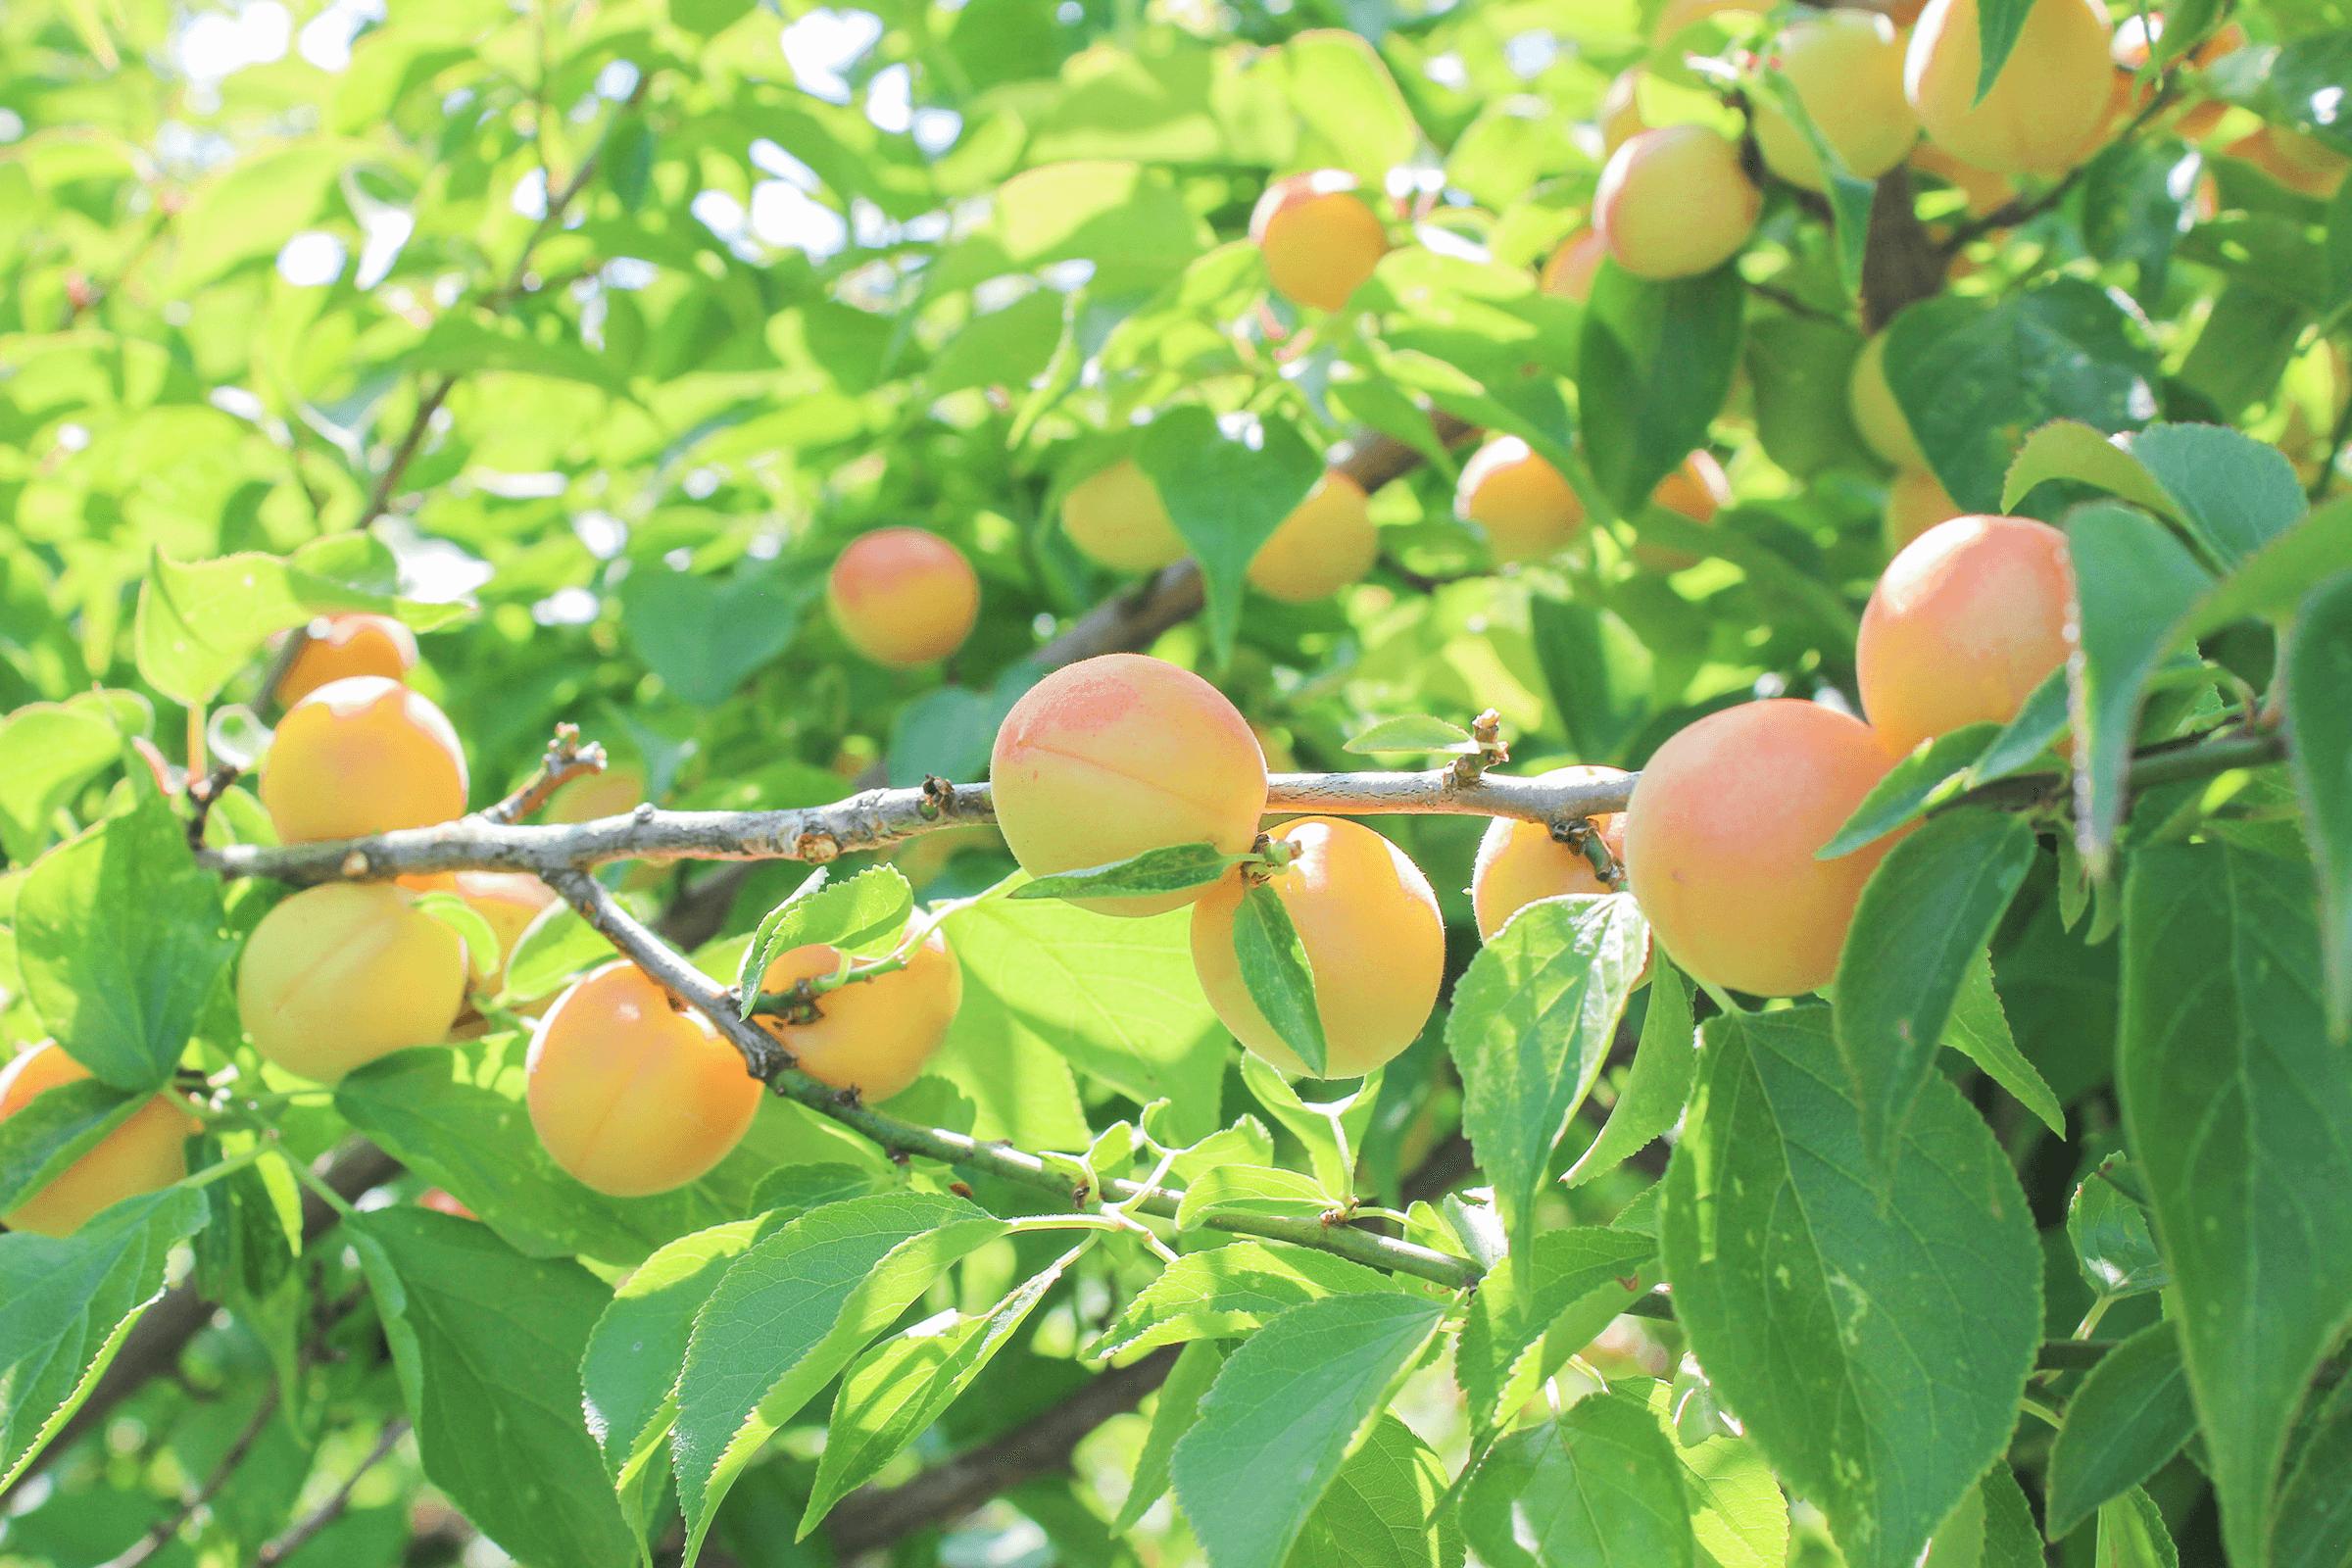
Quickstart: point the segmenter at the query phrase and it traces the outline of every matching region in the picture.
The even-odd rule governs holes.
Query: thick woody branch
[[[1181,1191],[1118,1179],[1103,1181],[1099,1191],[1073,1190],[1071,1169],[1008,1145],[905,1121],[862,1105],[855,1096],[829,1087],[788,1065],[788,1054],[770,1034],[737,1014],[733,997],[623,909],[609,891],[584,871],[563,868],[545,878],[613,946],[680,1004],[702,1013],[743,1055],[750,1071],[781,1095],[858,1132],[892,1153],[920,1156],[1054,1194],[1081,1211],[1110,1203],[1130,1203],[1141,1212],[1173,1219],[1183,1196]],[[1315,1248],[1378,1268],[1459,1288],[1475,1284],[1482,1271],[1471,1261],[1343,1223],[1328,1224],[1313,1218],[1212,1213],[1201,1221],[1208,1228]]]

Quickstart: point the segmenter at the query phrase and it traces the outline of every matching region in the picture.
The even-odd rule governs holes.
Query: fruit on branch
[[[560,901],[555,893],[536,877],[524,872],[467,869],[446,873],[424,873],[398,878],[398,884],[416,892],[444,892],[456,895],[489,925],[499,947],[499,960],[494,972],[482,978],[478,987],[485,995],[495,995],[502,986],[505,972],[524,932],[543,911]]]
[[[1962,194],[1967,215],[1980,219],[1997,211],[2019,196],[2018,185],[2006,175],[1976,168],[1950,155],[1932,142],[1923,140],[1916,145],[1909,160],[1913,170],[1936,176]]]
[[[1981,68],[1979,0],[1932,0],[1913,32],[1905,63],[1905,92],[1928,136],[1964,163],[1998,173],[2061,174],[2094,150],[2093,138],[2109,108],[2112,73],[2109,24],[2098,0],[2033,0],[2021,32],[1988,92],[1977,96]]]
[[[2065,663],[2071,645],[2069,623],[2074,583],[2064,533],[2046,524],[2021,517],[1963,515],[1936,524],[1904,548],[1882,574],[1862,617],[1856,651],[1857,681],[1864,710],[1887,747],[1900,755],[1921,741],[1978,721],[2005,722],[2014,717],[2036,686]]]
[[[1593,220],[1611,258],[1631,274],[1651,280],[1673,279],[1707,272],[1737,255],[1754,231],[1762,196],[1741,166],[1739,150],[1732,141],[1708,126],[1687,123],[1642,131],[1612,153],[1599,179]]]
[[[1703,448],[1692,452],[1653,489],[1651,503],[1698,524],[1712,524],[1720,509],[1733,499],[1729,480],[1719,461]],[[1699,556],[1637,540],[1633,550],[1635,560],[1651,570],[1668,573],[1683,570],[1698,563]]]
[[[976,621],[980,585],[971,564],[953,543],[925,529],[902,526],[873,530],[852,541],[835,561],[826,582],[826,603],[833,625],[854,650],[871,662],[889,668],[911,668],[945,659],[960,648]]]
[[[645,773],[634,765],[619,765],[576,778],[561,786],[540,814],[545,821],[558,824],[574,824],[629,812],[647,799]]]
[[[0,1220],[8,1229],[51,1237],[65,1237],[116,1202],[170,1186],[188,1174],[183,1144],[198,1128],[185,1107],[169,1095],[158,1094]],[[90,1077],[89,1071],[53,1042],[42,1042],[0,1067],[0,1123],[20,1112],[48,1091]]]
[[[1547,824],[1500,817],[1492,820],[1482,837],[1475,858],[1470,891],[1474,915],[1482,941],[1490,941],[1517,910],[1538,900],[1569,894],[1604,894],[1617,891],[1598,875],[1588,853],[1555,837]],[[1537,782],[1555,784],[1595,782],[1626,777],[1622,770],[1604,766],[1573,765],[1542,773]],[[1625,814],[1611,813],[1592,818],[1592,825],[1611,858],[1624,865]]]
[[[448,821],[466,812],[466,766],[456,731],[436,704],[400,683],[380,676],[354,676],[322,686],[285,711],[263,758],[259,795],[282,842],[294,843],[363,836]]]
[[[330,1086],[356,1068],[395,1051],[444,1040],[464,1002],[467,967],[464,944],[454,929],[420,908],[410,891],[390,884],[323,884],[295,893],[267,913],[247,941],[236,978],[237,1001],[244,1029],[264,1058],[298,1076]]]
[[[1292,850],[1293,858],[1266,881],[1289,915],[1307,956],[1326,1044],[1325,1078],[1357,1078],[1392,1059],[1413,1042],[1435,1007],[1445,966],[1443,922],[1429,881],[1405,855],[1374,830],[1345,818],[1309,816],[1284,823],[1269,836]],[[1307,1066],[1270,1025],[1244,982],[1235,949],[1235,925],[1247,887],[1238,870],[1211,887],[1194,907],[1190,941],[1199,978],[1217,1015],[1248,1050],[1287,1074],[1303,1074]]]
[[[413,633],[398,620],[388,616],[355,612],[319,617],[290,634],[301,639],[278,681],[273,697],[281,707],[289,707],[327,683],[352,676],[372,675],[402,682],[416,665],[420,655]]]
[[[1849,381],[1849,406],[1854,425],[1872,451],[1895,468],[1907,471],[1928,469],[1926,457],[1886,379],[1885,365],[1886,337],[1883,331],[1868,338],[1854,361]]]
[[[1891,841],[1886,840],[1834,860],[1814,858],[1894,760],[1871,727],[1847,715],[1803,700],[1774,699],[1740,705],[1700,718],[1669,739],[1642,770],[1626,814],[1625,848],[1631,890],[1667,953],[1692,976],[1719,987],[1767,996],[1790,996],[1829,984],[1863,885]]]
[[[1841,8],[1813,13],[1782,31],[1775,50],[1779,66],[1818,132],[1850,173],[1872,180],[1902,163],[1919,137],[1919,121],[1903,94],[1904,49],[1891,21],[1868,10]],[[1765,164],[1777,176],[1809,190],[1826,191],[1828,178],[1809,141],[1770,94],[1759,91],[1751,95],[1753,132]]]
[[[943,1042],[961,1000],[961,968],[936,928],[907,956],[905,968],[837,986],[815,998],[816,1019],[799,1023],[780,1016],[762,1016],[757,1021],[791,1052],[800,1069],[835,1089],[856,1090],[868,1104],[886,1101],[911,1085]],[[839,949],[820,944],[792,949],[771,961],[760,982],[763,992],[782,993],[799,982],[837,974],[846,961]]]
[[[1498,563],[1544,559],[1569,546],[1583,531],[1587,520],[1583,504],[1560,471],[1519,437],[1505,435],[1487,440],[1461,467],[1455,495],[1455,515],[1482,528]]]
[[[589,972],[562,995],[534,1031],[526,1064],[526,1102],[533,1128],[555,1163],[584,1185],[609,1197],[642,1197],[673,1190],[700,1178],[735,1149],[748,1130],[760,1105],[763,1086],[748,1074],[742,1057],[700,1013],[678,1006],[650,977],[623,959]]]
[[[1634,136],[1648,128],[1642,117],[1640,102],[1641,70],[1633,68],[1621,72],[1613,77],[1598,106],[1595,117],[1605,158]]]
[[[2279,126],[2264,126],[2224,146],[2223,154],[2249,164],[2288,190],[2319,199],[2328,199],[2342,185],[2347,169],[2352,169],[2352,162],[2312,136]]]
[[[1266,188],[1252,212],[1249,235],[1260,251],[1272,289],[1295,303],[1326,311],[1338,311],[1371,274],[1390,243],[1379,217],[1360,194],[1355,177],[1342,171],[1324,170],[1278,178]]]
[[[1134,572],[1156,570],[1182,559],[1188,551],[1155,486],[1133,460],[1119,460],[1072,485],[1062,501],[1062,529],[1080,552],[1099,564],[1117,571]]]
[[[1544,264],[1540,274],[1540,288],[1546,294],[1583,304],[1589,301],[1596,271],[1606,253],[1606,247],[1596,229],[1588,226],[1580,229],[1561,244]]]
[[[1248,568],[1248,581],[1260,592],[1284,603],[1300,604],[1325,598],[1363,578],[1378,556],[1377,529],[1369,517],[1367,493],[1353,477],[1340,469],[1330,469],[1261,546]]]
[[[1890,559],[1929,529],[1963,514],[1963,509],[1952,499],[1938,478],[1930,470],[1923,468],[1899,473],[1889,482],[1883,518],[1883,538]]]
[[[1247,721],[1224,695],[1193,671],[1145,655],[1115,654],[1085,660],[1049,674],[1021,697],[1002,722],[992,753],[990,775],[996,819],[1021,868],[1035,876],[1096,867],[1158,849],[1207,841],[1226,855],[1249,852],[1265,808],[1267,779],[1263,756]],[[1171,893],[1071,901],[1101,913],[1135,916],[1181,907],[1200,896],[1198,888]]]

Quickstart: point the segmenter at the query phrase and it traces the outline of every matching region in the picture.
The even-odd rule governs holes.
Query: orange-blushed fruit
[[[2065,535],[2032,518],[1971,514],[1951,518],[1927,529],[1892,559],[1864,611],[1856,647],[1856,676],[1865,712],[1887,746],[1900,755],[1925,739],[1979,721],[2005,722],[2015,717],[2034,689],[2065,663],[2072,645],[2069,627],[2074,583]]]
[[[159,1094],[0,1219],[9,1229],[55,1238],[67,1236],[115,1203],[170,1186],[187,1174],[184,1141],[198,1129],[187,1109],[169,1095]],[[90,1077],[89,1071],[53,1042],[43,1042],[0,1066],[0,1123],[19,1113],[46,1092]]]
[[[1913,31],[1905,62],[1905,93],[1929,138],[1963,163],[1997,173],[2061,174],[2095,149],[2094,133],[2109,111],[2112,90],[2111,34],[2105,10],[2094,0],[2033,0],[2015,44],[1988,91],[1980,98],[1980,0],[1931,0]]]
[[[1724,135],[1702,124],[1679,123],[1638,133],[1619,147],[1604,166],[1595,197],[1594,222],[1612,259],[1628,272],[1646,279],[1663,280],[1704,273],[1731,260],[1748,242],[1761,209],[1761,193],[1742,169],[1738,148]]]
[[[1597,269],[1606,256],[1606,248],[1597,231],[1589,226],[1579,230],[1562,243],[1545,263],[1540,273],[1540,287],[1544,293],[1582,304],[1589,302]]]
[[[1307,816],[1281,824],[1270,836],[1293,851],[1293,859],[1268,880],[1297,931],[1313,977],[1326,1050],[1325,1078],[1357,1078],[1392,1059],[1415,1040],[1435,1005],[1444,971],[1445,948],[1441,914],[1428,880],[1406,856],[1377,832],[1345,818]],[[1233,933],[1246,887],[1237,871],[1211,887],[1194,907],[1190,940],[1198,975],[1217,1015],[1246,1048],[1284,1073],[1305,1073],[1306,1063],[1281,1039],[1251,997],[1240,969]]]
[[[735,1149],[751,1126],[763,1091],[736,1051],[698,1013],[679,1009],[655,982],[623,960],[594,970],[566,990],[536,1027],[526,1062],[526,1102],[533,1127],[555,1163],[584,1185],[612,1197],[642,1197],[669,1191],[698,1180]]]
[[[1515,912],[1538,900],[1572,894],[1605,894],[1616,891],[1599,877],[1586,852],[1558,840],[1544,823],[1495,817],[1482,836],[1476,855],[1470,891],[1474,915],[1482,941],[1490,941]],[[1575,765],[1544,772],[1536,781],[1552,784],[1591,783],[1627,777],[1622,770],[1606,766]],[[1607,852],[1622,867],[1625,854],[1625,813],[1607,813],[1590,819]]]
[[[1653,489],[1651,500],[1656,505],[1690,521],[1704,525],[1712,523],[1720,510],[1731,501],[1731,486],[1719,461],[1703,448],[1692,452]],[[1696,564],[1700,557],[1683,551],[1637,541],[1633,553],[1636,560],[1652,570],[1666,572],[1681,571]]]
[[[1268,185],[1252,212],[1250,236],[1260,250],[1273,290],[1296,303],[1326,311],[1338,311],[1370,275],[1389,247],[1385,226],[1359,190],[1353,176],[1342,171],[1324,170],[1283,177]]]
[[[868,532],[852,541],[836,560],[827,577],[826,599],[830,620],[853,649],[875,663],[892,668],[912,668],[947,658],[962,645],[977,619],[980,583],[969,562],[951,541],[918,527],[889,527]]]
[[[331,1086],[356,1068],[396,1051],[445,1040],[464,1001],[466,977],[466,948],[454,929],[416,906],[414,894],[391,884],[332,883],[298,891],[266,913],[247,941],[236,978],[237,1003],[244,1029],[263,1057],[294,1075]]]
[[[449,821],[465,813],[467,783],[466,760],[455,729],[436,704],[400,683],[380,676],[354,676],[326,684],[291,707],[281,718],[262,760],[259,796],[282,842],[291,843],[357,837]]]
[[[1816,991],[1834,979],[1842,943],[1863,887],[1890,840],[1828,861],[1815,858],[1892,764],[1892,756],[1869,726],[1850,716],[1802,700],[1771,699],[1729,708],[1698,719],[1667,740],[1641,772],[1627,813],[1625,851],[1632,892],[1665,951],[1685,970],[1707,984],[1768,997]]]
[[[1019,864],[1033,876],[1079,870],[1129,858],[1149,851],[1206,841],[1224,854],[1246,854],[1256,839],[1268,790],[1264,758],[1247,721],[1225,695],[1194,672],[1149,656],[1116,653],[1079,662],[1048,675],[1021,697],[1002,722],[992,753],[990,775],[996,819]],[[1170,893],[1078,900],[1082,906],[1112,915],[1146,915],[1183,906],[1200,896],[1199,888]]]
[[[906,968],[839,986],[817,996],[818,1016],[813,1022],[797,1023],[766,1015],[758,1021],[792,1054],[800,1069],[835,1089],[856,1091],[868,1103],[886,1101],[911,1085],[944,1041],[961,1000],[962,973],[941,931],[934,929],[908,956]],[[797,948],[780,955],[763,973],[761,990],[780,993],[798,982],[837,973],[843,965],[843,954],[822,944]]]
[[[1260,592],[1281,602],[1297,604],[1323,599],[1363,578],[1378,556],[1377,530],[1369,515],[1367,496],[1362,486],[1345,471],[1329,469],[1259,549],[1248,567],[1248,581]]]
[[[1576,541],[1586,526],[1584,505],[1559,470],[1517,436],[1491,437],[1462,466],[1455,494],[1455,514],[1483,529],[1495,560],[1502,562],[1538,560],[1552,555]]]
[[[369,675],[403,681],[418,662],[418,649],[414,634],[397,619],[385,615],[354,612],[319,617],[290,634],[302,638],[277,684],[275,696],[281,707],[289,707],[324,684],[351,676]]]
[[[1064,531],[1078,551],[1104,567],[1120,571],[1152,571],[1182,559],[1187,549],[1156,488],[1134,460],[1120,460],[1072,484],[1062,501],[1061,521]]]

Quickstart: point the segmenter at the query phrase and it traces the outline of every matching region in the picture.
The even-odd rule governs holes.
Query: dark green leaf
[[[1307,495],[1324,471],[1323,460],[1288,420],[1222,421],[1205,407],[1186,404],[1166,411],[1152,421],[1137,445],[1136,460],[1161,495],[1172,522],[1199,564],[1205,590],[1211,647],[1220,665],[1229,658],[1240,627],[1248,567],[1259,549]]]
[[[2196,1413],[2174,1326],[2161,1320],[2129,1339],[2101,1358],[2084,1378],[2067,1406],[2065,1420],[2052,1446],[2049,1464],[2048,1536],[2054,1540],[2067,1536],[2101,1505],[2145,1480],[2176,1453],[2196,1429]]]
[[[2275,447],[2223,426],[2191,423],[2155,424],[2135,434],[2110,438],[2082,423],[2062,419],[2034,431],[2010,466],[2001,503],[2011,508],[2044,480],[2071,480],[2100,488],[2188,528],[2210,560],[2227,570],[2238,566],[2300,520],[2310,510],[2291,465]]]
[[[1865,797],[1836,836],[1817,853],[1817,858],[1828,859],[1845,856],[1913,821],[1971,784],[1973,769],[2001,731],[2002,726],[1984,721],[1967,725],[1924,743],[1894,765]]]
[[[1492,1568],[1689,1568],[1697,1552],[1674,1444],[1642,1400],[1621,1393],[1588,1397],[1546,1423],[1506,1436],[1486,1458],[1463,1493],[1460,1515],[1471,1544]]]
[[[763,917],[742,956],[737,981],[738,1000],[746,1013],[761,992],[763,975],[779,956],[805,946],[831,946],[851,956],[869,956],[894,950],[905,934],[913,908],[912,890],[905,875],[893,866],[877,864],[842,881],[831,881],[823,868],[811,873],[793,894]]]
[[[1682,1116],[1696,1070],[1695,1029],[1689,982],[1661,953],[1653,950],[1646,1010],[1631,1065],[1599,1134],[1562,1178],[1574,1187],[1615,1168],[1634,1153],[1670,1130]]]
[[[2352,1383],[2340,1382],[2323,1399],[2304,1430],[2281,1494],[2273,1549],[2274,1568],[2338,1568],[2352,1557]]]
[[[2318,867],[2322,953],[2329,1029],[2339,1042],[2352,1034],[2352,571],[2318,587],[2305,601],[2288,634],[2283,665],[2290,757],[2305,826]]]
[[[1726,266],[1704,275],[1666,282],[1640,280],[1608,261],[1600,267],[1584,318],[1579,356],[1580,385],[1607,389],[1607,395],[1587,397],[1581,411],[1593,477],[1620,514],[1633,514],[1646,502],[1655,486],[1707,440],[1709,426],[1728,396],[1739,356],[1745,290],[1734,266]]]
[[[2064,1109],[2053,1090],[2017,1045],[1995,987],[1989,953],[1980,952],[1966,970],[1944,1028],[1942,1043],[1970,1058],[2057,1136],[2066,1136]]]
[[[1042,876],[1014,888],[1007,897],[1015,900],[1071,899],[1164,893],[1203,887],[1215,882],[1248,857],[1223,854],[1207,843],[1171,846],[1148,851],[1126,859],[1095,867]]]
[[[2077,1186],[2068,1205],[2067,1228],[2080,1271],[2095,1293],[2117,1298],[2159,1289],[2170,1283],[2170,1272],[2156,1247],[2144,1209],[2117,1184],[2126,1177],[2131,1167],[2113,1155]]]
[[[150,1098],[142,1093],[122,1091],[91,1078],[59,1085],[45,1092],[0,1121],[0,1214],[8,1213],[45,1186],[137,1111]]]
[[[1284,1044],[1298,1056],[1310,1075],[1321,1076],[1327,1063],[1327,1047],[1309,958],[1286,908],[1270,884],[1256,883],[1246,890],[1234,916],[1234,943],[1239,969],[1252,1002]]]
[[[2095,1560],[2102,1568],[2180,1568],[2178,1551],[2157,1506],[2144,1491],[2135,1488],[2098,1509]]]

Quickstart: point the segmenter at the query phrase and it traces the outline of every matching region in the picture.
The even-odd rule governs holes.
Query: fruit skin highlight
[[[1856,651],[1857,680],[1865,714],[1898,756],[1925,739],[1979,721],[2006,722],[2015,717],[2031,692],[2068,659],[2074,580],[2064,533],[2036,520],[2008,516],[1959,515],[1931,527],[1897,554],[1879,581],[1862,616]]]
[[[829,615],[846,642],[867,660],[889,668],[913,668],[945,659],[961,647],[975,623],[979,605],[979,580],[969,562],[952,542],[918,527],[891,527],[862,534],[843,550],[827,576],[826,599]]]
[[[268,912],[249,937],[235,980],[239,1013],[246,1032],[264,1058],[300,1077],[330,1086],[358,1067],[396,1051],[445,1040],[464,1001],[466,976],[466,947],[453,929],[418,907],[409,891],[389,884],[329,883],[297,892]]]
[[[699,1013],[677,1009],[657,983],[623,960],[594,970],[565,991],[536,1028],[526,1062],[526,1102],[534,1129],[555,1163],[590,1189],[615,1198],[643,1197],[672,1190],[699,1179],[734,1150],[750,1127],[764,1092],[738,1054]]]
[[[2094,0],[2036,0],[1989,91],[1980,101],[1976,93],[1981,69],[1979,0],[1931,0],[1914,30],[1905,60],[1904,90],[1928,136],[1946,152],[1972,167],[1996,173],[2061,174],[2095,150],[2095,135],[2109,109],[2112,77],[2111,35],[2105,12]]]
[[[962,973],[941,931],[935,929],[910,956],[905,968],[837,987],[817,997],[818,1019],[797,1024],[773,1015],[757,1020],[792,1054],[800,1069],[835,1089],[857,1091],[867,1104],[889,1100],[912,1084],[945,1039],[962,997]],[[843,966],[844,956],[837,948],[820,944],[792,949],[774,959],[762,975],[761,990],[780,993],[800,981],[834,974]]]
[[[1486,441],[1463,466],[1455,492],[1455,515],[1483,529],[1495,560],[1506,563],[1542,559],[1566,548],[1582,534],[1587,520],[1583,504],[1560,471],[1517,436],[1498,436]]]
[[[1259,592],[1284,603],[1298,604],[1324,599],[1364,578],[1378,556],[1377,529],[1368,515],[1368,497],[1360,484],[1343,470],[1329,469],[1259,549],[1248,567],[1248,579]]]
[[[1249,236],[1260,250],[1272,289],[1293,302],[1325,311],[1339,311],[1371,274],[1390,245],[1380,219],[1359,193],[1355,177],[1342,171],[1324,170],[1287,176],[1268,185],[1252,212]]]
[[[1544,823],[1498,817],[1492,820],[1481,839],[1475,858],[1470,893],[1480,940],[1490,942],[1515,912],[1537,900],[1571,894],[1602,895],[1617,891],[1599,877],[1585,853],[1557,840]],[[1599,782],[1628,776],[1621,770],[1606,766],[1575,765],[1541,773],[1535,781],[1549,784]],[[1621,866],[1625,863],[1625,813],[1607,813],[1590,819],[1605,848]]]
[[[1121,460],[1078,481],[1066,492],[1061,509],[1062,528],[1075,547],[1095,563],[1112,570],[1134,572],[1156,570],[1184,558],[1187,550],[1155,486],[1133,460]]]
[[[281,707],[289,707],[321,686],[349,676],[371,675],[404,682],[420,656],[414,634],[404,624],[389,616],[356,612],[320,617],[292,634],[302,639],[279,681],[274,696]]]
[[[1869,725],[1806,701],[1772,699],[1740,705],[1699,718],[1669,739],[1641,772],[1626,816],[1625,851],[1632,892],[1668,956],[1695,978],[1718,987],[1764,996],[1792,996],[1820,989],[1834,978],[1846,930],[1866,880],[1892,841],[1891,837],[1834,860],[1815,859],[1894,759]]]
[[[11,1230],[57,1238],[67,1237],[118,1201],[166,1188],[188,1174],[183,1142],[199,1129],[194,1117],[169,1095],[158,1094],[0,1220]],[[0,1123],[19,1113],[47,1092],[92,1075],[54,1042],[42,1042],[0,1067]]]
[[[399,683],[380,676],[353,676],[318,688],[285,711],[264,756],[258,793],[281,840],[289,844],[364,836],[448,821],[466,813],[466,763],[454,727],[436,704]]]
[[[1002,723],[993,749],[990,775],[996,819],[1017,860],[1033,877],[1104,865],[1155,849],[1206,841],[1228,855],[1250,851],[1265,808],[1267,782],[1263,756],[1247,721],[1225,696],[1191,670],[1147,656],[1116,653],[1083,661],[1047,675],[1017,702]],[[1184,906],[1201,895],[1198,887],[1165,894],[1069,901],[1103,914],[1145,915]]]
[[[1738,254],[1752,233],[1760,211],[1762,195],[1741,167],[1737,146],[1708,126],[1685,123],[1644,131],[1630,138],[1611,155],[1599,179],[1593,220],[1612,259],[1629,273],[1654,281],[1708,272]]]
[[[1293,848],[1296,857],[1268,880],[1299,935],[1314,980],[1327,1052],[1325,1078],[1357,1078],[1392,1059],[1414,1041],[1435,1006],[1444,972],[1445,949],[1442,918],[1428,880],[1404,854],[1375,831],[1344,818],[1309,816],[1283,823],[1270,837]],[[1213,885],[1194,906],[1191,947],[1202,987],[1219,1017],[1248,1050],[1286,1074],[1303,1074],[1307,1066],[1276,1034],[1249,993],[1234,950],[1234,924],[1246,890],[1238,871]]]
[[[1919,136],[1919,122],[1904,95],[1904,50],[1891,21],[1871,11],[1845,8],[1817,12],[1786,28],[1777,43],[1780,66],[1815,126],[1851,174],[1874,180],[1905,160]],[[1752,95],[1752,129],[1766,166],[1779,177],[1815,192],[1827,191],[1827,177],[1809,142],[1769,94]]]

